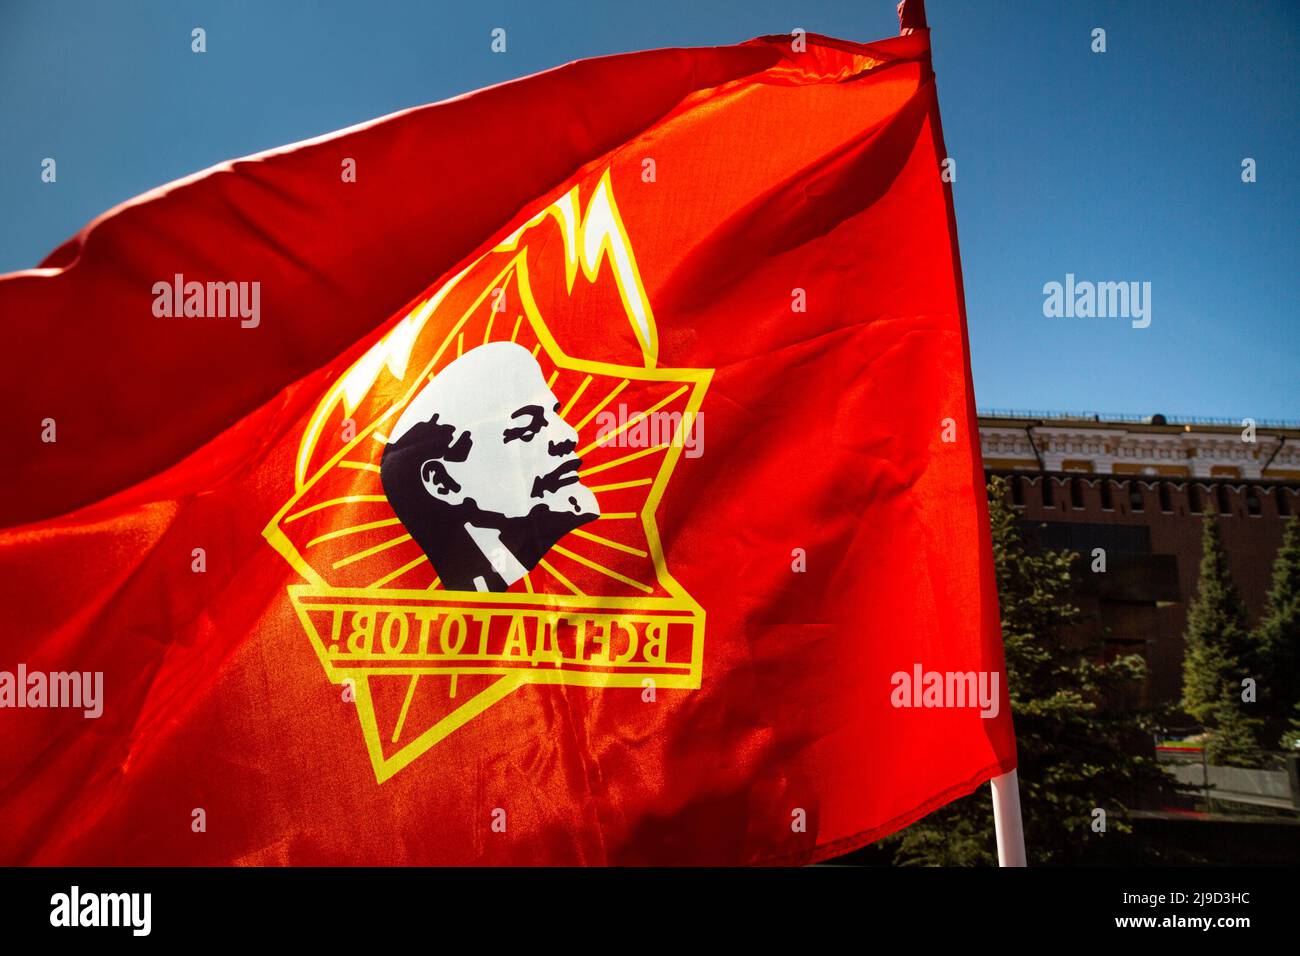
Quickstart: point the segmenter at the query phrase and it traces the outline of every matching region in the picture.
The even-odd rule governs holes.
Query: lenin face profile
[[[446,590],[503,591],[530,571],[558,540],[573,529],[599,517],[598,501],[578,477],[577,432],[559,415],[560,406],[529,351],[514,343],[496,342],[475,347],[450,363],[417,393],[392,430],[381,459],[382,490],[401,522],[428,557]]]

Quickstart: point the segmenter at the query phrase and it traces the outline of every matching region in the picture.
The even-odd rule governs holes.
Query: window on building
[[[1189,511],[1194,514],[1201,514],[1204,508],[1202,495],[1202,491],[1199,485],[1188,483],[1188,493]]]
[[[1017,475],[1012,475],[1009,480],[1011,491],[1013,505],[1021,508],[1024,504],[1023,478]]]
[[[1084,506],[1083,493],[1083,483],[1081,479],[1075,478],[1070,480],[1070,491],[1072,508],[1081,510]]]
[[[1170,488],[1168,482],[1160,482],[1158,487],[1160,507],[1163,513],[1172,513],[1173,509],[1172,506]]]
[[[1108,479],[1102,479],[1100,486],[1100,491],[1101,505],[1103,510],[1110,511],[1114,510],[1112,491],[1112,482]]]
[[[1054,508],[1054,482],[1049,476],[1043,475],[1041,481],[1041,496],[1043,508]]]
[[[1282,517],[1289,517],[1292,513],[1290,497],[1290,493],[1287,489],[1277,486],[1274,490],[1274,497],[1278,514]]]
[[[1216,489],[1217,512],[1221,515],[1227,516],[1231,514],[1231,509],[1228,489],[1225,484],[1219,483]]]
[[[1248,489],[1246,498],[1247,512],[1249,516],[1261,516],[1261,504],[1258,489],[1253,486]]]
[[[1140,512],[1144,511],[1144,497],[1140,484],[1136,481],[1128,481],[1129,504],[1131,512]]]

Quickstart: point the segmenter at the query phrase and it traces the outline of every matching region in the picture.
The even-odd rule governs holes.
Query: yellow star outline
[[[639,276],[629,281],[624,266],[635,266],[606,172],[581,224],[599,226],[585,243],[576,224],[576,188],[532,219],[494,249],[515,253],[448,331],[433,356],[418,375],[402,375],[406,389],[400,400],[359,432],[304,483],[263,530],[268,541],[308,583],[289,586],[292,604],[331,683],[353,682],[363,736],[378,783],[384,782],[447,736],[514,691],[528,684],[641,688],[648,677],[660,688],[694,689],[700,687],[705,613],[667,569],[656,521],[657,509],[703,400],[713,370],[656,367],[647,346],[658,341]],[[300,507],[323,479],[343,468],[374,468],[358,458],[357,450],[378,439],[453,347],[463,352],[469,324],[482,311],[486,297],[514,276],[523,313],[512,326],[489,311],[483,342],[516,338],[524,319],[554,369],[580,374],[583,383],[570,395],[563,413],[567,414],[583,393],[606,396],[576,426],[588,450],[609,440],[668,401],[686,395],[680,421],[667,447],[643,449],[583,470],[585,476],[639,461],[644,469],[652,452],[664,451],[653,477],[594,486],[597,493],[646,484],[649,490],[638,512],[602,516],[639,522],[647,546],[643,552],[579,528],[551,550],[642,592],[637,594],[584,594],[544,559],[546,570],[566,587],[562,592],[531,592],[471,593],[440,590],[437,582],[417,589],[397,586],[412,569],[428,561],[421,555],[362,588],[331,585],[331,571],[313,564],[283,526],[310,512],[349,513],[364,506],[382,518],[317,535],[306,547],[352,532],[397,524],[381,495],[348,495]],[[321,629],[322,613],[417,606],[473,614],[554,619],[562,614],[611,615],[648,626],[664,619],[691,625],[690,662],[667,662],[657,668],[591,670],[538,666],[523,668],[446,666],[444,661],[390,659],[379,673],[360,655],[339,656],[338,634]],[[521,235],[552,214],[565,232],[569,263],[579,262],[587,279],[596,281],[602,258],[623,274],[618,290],[643,349],[647,368],[571,357],[556,343],[537,306],[529,280],[527,247],[519,245]],[[450,676],[453,698],[458,674],[501,673],[493,683],[458,705],[392,753],[385,754],[370,681],[399,675],[409,678],[406,696],[391,742],[396,744],[421,675]],[[590,441],[583,431],[611,399],[632,382],[677,384],[667,399],[637,413],[617,429]],[[581,554],[590,541],[649,556],[660,593]],[[400,536],[359,554],[363,557],[402,543]],[[407,343],[408,350],[434,310],[429,311]],[[620,383],[602,392],[600,381]],[[609,209],[592,212],[599,199]],[[341,396],[337,388],[321,404]],[[316,438],[309,428],[303,444]],[[474,270],[471,264],[453,282]],[[572,292],[572,265],[567,285]],[[613,232],[600,223],[614,223]]]

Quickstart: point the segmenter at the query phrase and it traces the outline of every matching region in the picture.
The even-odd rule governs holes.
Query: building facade
[[[1022,528],[1041,547],[1080,551],[1080,639],[1101,642],[1109,655],[1138,652],[1147,659],[1148,678],[1140,696],[1146,705],[1175,701],[1181,696],[1183,635],[1188,607],[1195,593],[1200,559],[1202,524],[1208,513],[1217,515],[1232,574],[1254,626],[1262,610],[1285,523],[1300,511],[1300,423],[1196,420],[1170,421],[1160,414],[1141,419],[1102,415],[989,411],[979,414],[985,473],[1007,478],[1009,499],[1022,516]],[[1105,559],[1105,572],[1093,572],[1097,548]]]

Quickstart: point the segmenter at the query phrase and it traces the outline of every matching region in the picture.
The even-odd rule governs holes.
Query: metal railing
[[[1097,423],[1138,424],[1151,424],[1154,416],[1129,413],[1112,413],[1088,411],[1041,410],[987,408],[978,408],[977,415],[982,418],[1003,418],[1065,422],[1078,421]],[[1244,418],[1193,416],[1165,414],[1163,418],[1168,425],[1193,425],[1243,427]],[[1253,420],[1257,428],[1273,428],[1300,429],[1300,420],[1272,419],[1258,419]]]

